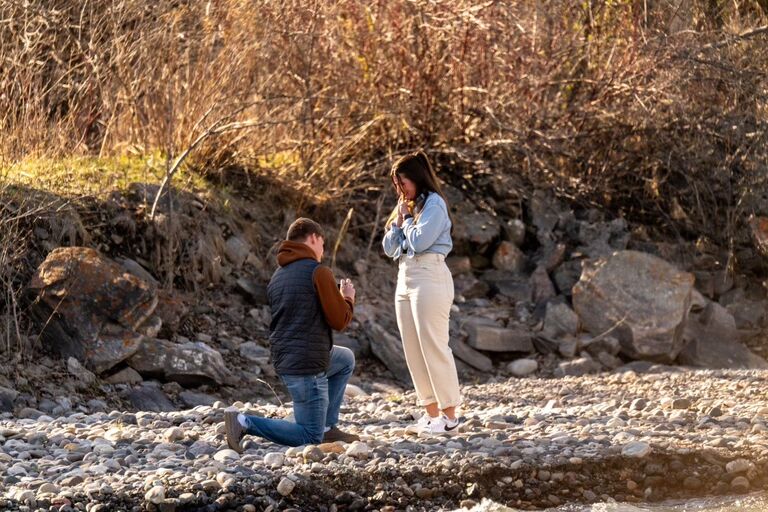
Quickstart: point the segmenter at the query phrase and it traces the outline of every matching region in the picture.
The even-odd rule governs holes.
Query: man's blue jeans
[[[313,375],[280,375],[281,379],[292,396],[295,422],[246,415],[246,434],[259,436],[279,444],[291,446],[298,446],[306,444],[317,444],[321,442],[326,427],[334,427],[337,423],[346,385],[354,369],[355,363],[354,353],[345,347],[333,346],[330,356],[330,362],[328,371]]]

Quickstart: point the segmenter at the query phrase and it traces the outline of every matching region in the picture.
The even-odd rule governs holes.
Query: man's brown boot
[[[241,444],[241,440],[244,436],[245,430],[237,420],[238,410],[233,408],[229,408],[224,411],[225,427],[225,433],[228,446],[233,450],[239,453],[244,452]]]
[[[359,436],[350,433],[346,433],[334,426],[329,431],[325,433],[323,439],[323,443],[330,443],[338,441],[341,441],[345,443],[350,443],[360,440]]]

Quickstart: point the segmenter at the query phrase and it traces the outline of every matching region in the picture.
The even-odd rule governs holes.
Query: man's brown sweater
[[[331,269],[323,265],[318,265],[313,274],[313,283],[318,295],[326,321],[331,328],[338,331],[345,329],[351,321],[353,316],[354,303],[352,299],[343,297],[339,290]],[[299,242],[283,241],[279,248],[277,258],[278,264],[283,267],[297,260],[304,259],[316,259],[315,253],[308,245]]]

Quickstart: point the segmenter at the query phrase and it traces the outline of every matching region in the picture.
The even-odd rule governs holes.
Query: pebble
[[[641,458],[645,457],[650,454],[652,450],[650,446],[646,443],[642,442],[629,442],[623,446],[621,452],[623,456],[637,458]]]
[[[323,460],[325,456],[325,454],[321,449],[313,445],[309,445],[303,450],[302,455],[305,461],[310,462],[315,462]]]
[[[362,458],[367,458],[371,451],[368,445],[360,441],[355,441],[347,447],[345,454],[351,457]]]
[[[59,487],[51,483],[44,483],[37,489],[38,495],[47,493],[58,494],[60,491]]]
[[[753,468],[754,468],[754,464],[751,462],[744,459],[737,459],[726,463],[726,469],[727,473],[731,474],[744,473]]]
[[[513,361],[507,365],[507,370],[513,375],[517,377],[524,377],[534,373],[538,370],[538,362],[534,359],[523,358]]]
[[[285,458],[285,454],[278,452],[270,452],[265,455],[263,461],[264,459],[264,464],[272,468],[280,467],[284,464]]]
[[[294,489],[296,484],[291,478],[283,477],[280,481],[277,486],[277,491],[283,496],[287,496],[291,494]]]
[[[160,485],[151,488],[145,495],[145,500],[150,503],[155,504],[162,503],[165,499],[165,488]]]
[[[347,384],[345,390],[345,396],[352,397],[367,397],[368,395],[363,389],[358,386],[351,384]]]
[[[225,449],[219,451],[215,453],[213,457],[215,461],[221,462],[237,461],[241,456],[235,451],[231,449]]]
[[[166,430],[163,434],[163,438],[165,442],[172,443],[184,439],[184,430],[178,427],[171,427]]]

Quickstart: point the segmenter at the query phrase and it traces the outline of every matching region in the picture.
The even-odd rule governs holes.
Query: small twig
[[[370,253],[378,229],[379,221],[380,223],[381,212],[385,196],[383,192],[377,201],[377,205],[376,214],[365,255],[365,261],[368,261]]]
[[[256,378],[255,380],[264,384],[270,389],[279,403],[281,407],[284,405],[282,401],[274,389],[269,383],[264,380]]]
[[[353,214],[355,208],[350,208],[342,225],[334,245],[331,262],[331,266],[332,270],[336,270],[335,269],[336,256],[342,240],[347,230]]]
[[[203,142],[209,137],[229,131],[251,127],[258,123],[241,122],[229,123],[219,127],[220,119],[201,134],[178,156],[167,172],[154,199],[150,215],[150,220],[154,220],[158,204],[163,193],[173,177],[179,169],[181,165],[188,156],[193,151]]]
[[[595,336],[588,340],[583,343],[585,345],[591,343],[600,339],[604,337],[620,326],[626,319],[628,315],[628,312],[618,321],[607,330]]]
[[[222,125],[218,125],[222,120],[216,122],[192,142],[176,159],[167,172],[154,199],[150,215],[150,220],[154,220],[158,204],[163,193],[173,177],[178,171],[181,165],[194,150],[207,139],[213,136],[227,132],[270,125],[289,124],[301,121],[301,119],[293,119],[295,120],[257,121],[250,121],[234,122]],[[351,119],[356,116],[330,116],[325,119],[332,119],[336,118]]]
[[[731,36],[721,41],[703,46],[698,52],[702,52],[714,49],[718,49],[729,44],[745,40],[756,37],[762,34],[768,33],[768,25],[755,28],[742,33]]]

